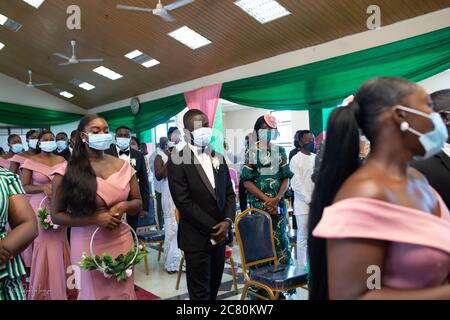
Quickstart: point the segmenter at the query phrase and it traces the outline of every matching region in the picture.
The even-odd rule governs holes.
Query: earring
[[[82,139],[82,142],[85,143],[86,143],[86,139]]]
[[[409,128],[409,123],[405,121],[400,124],[400,129],[402,132],[406,132]]]

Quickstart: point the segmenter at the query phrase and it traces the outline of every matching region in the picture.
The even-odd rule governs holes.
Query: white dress
[[[181,258],[181,252],[178,247],[177,240],[178,223],[176,222],[175,211],[176,208],[171,196],[168,183],[168,179],[164,177],[164,179],[160,181],[161,193],[161,197],[162,207],[164,215],[165,235],[164,247],[165,257],[165,269],[169,272],[178,271],[179,266]],[[162,150],[158,149],[158,155],[160,155],[165,165],[168,161],[168,157]]]

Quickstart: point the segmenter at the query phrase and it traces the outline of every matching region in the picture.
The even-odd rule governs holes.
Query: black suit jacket
[[[71,153],[69,147],[68,147],[61,152],[55,151],[55,153],[56,155],[64,157],[66,161],[70,161],[69,160],[71,156]]]
[[[130,163],[136,171],[136,176],[138,180],[143,206],[144,211],[148,212],[149,208],[150,197],[149,190],[149,183],[146,165],[145,160],[143,154],[135,150],[130,148]],[[113,156],[118,157],[117,149],[114,143],[109,149],[105,151],[105,153]],[[138,215],[128,217],[132,220],[135,219],[137,223]],[[131,164],[132,159],[135,159],[135,165]]]
[[[178,232],[178,242],[180,249],[189,252],[212,250],[213,246],[210,241],[213,226],[223,221],[228,218],[234,221],[236,210],[235,194],[233,189],[228,167],[222,155],[210,150],[205,150],[219,159],[220,163],[218,170],[214,169],[215,183],[216,188],[214,189],[209,181],[207,176],[202,167],[197,160],[194,163],[194,155],[191,149],[187,146],[179,152],[174,152],[171,156],[168,163],[168,181],[171,194],[176,207],[180,213],[180,218]],[[232,232],[230,227],[228,243],[232,242]]]
[[[450,207],[450,158],[443,152],[442,152],[426,160],[420,161],[412,161],[411,166],[415,168],[425,175],[431,185],[441,196],[449,209]]]

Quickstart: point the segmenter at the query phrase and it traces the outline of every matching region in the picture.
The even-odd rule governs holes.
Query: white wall
[[[69,102],[42,91],[35,88],[27,88],[25,83],[19,81],[1,73],[0,74],[0,101],[9,103],[55,110],[76,113],[85,114],[86,110],[74,105]]]
[[[420,85],[424,87],[426,91],[430,94],[436,91],[442,90],[445,89],[450,89],[450,69],[446,71],[438,74],[434,76],[419,82]]]
[[[73,130],[76,130],[79,122],[77,121],[75,122],[74,122],[62,125],[54,126],[51,127],[51,130],[55,135],[59,133],[60,132],[65,132],[69,137],[70,139],[70,135]]]

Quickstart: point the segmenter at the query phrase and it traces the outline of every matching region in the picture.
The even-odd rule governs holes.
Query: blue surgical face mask
[[[89,147],[93,149],[103,151],[109,149],[113,141],[112,135],[108,133],[102,134],[97,134],[89,133],[88,136],[89,141],[87,142]]]
[[[13,144],[12,146],[11,144],[11,149],[13,153],[17,154],[23,152],[24,149],[22,144]]]
[[[63,151],[67,148],[68,144],[67,141],[63,140],[61,140],[56,142],[57,146],[58,152],[62,152]]]
[[[416,130],[412,128],[408,128],[407,130],[415,135],[419,137],[420,142],[426,153],[422,156],[415,156],[414,159],[420,160],[427,159],[439,153],[444,145],[448,138],[448,132],[446,127],[441,117],[438,113],[434,112],[430,114],[425,113],[414,109],[402,106],[397,106],[397,108],[402,110],[422,116],[430,119],[434,127],[432,131],[425,133],[421,133]]]
[[[116,137],[116,144],[119,149],[124,150],[128,149],[130,146],[131,138],[128,138]]]
[[[38,141],[38,139],[29,139],[28,142],[29,147],[33,149],[36,149]]]
[[[211,141],[212,137],[212,129],[208,127],[202,127],[198,129],[197,129],[192,132],[193,140],[194,144],[200,147],[205,147],[209,145]]]
[[[41,141],[40,144],[40,149],[45,152],[50,153],[56,150],[57,148],[57,146],[56,141]]]
[[[308,143],[309,144],[304,144],[303,147],[304,150],[311,153],[315,152],[315,142],[314,140]]]

